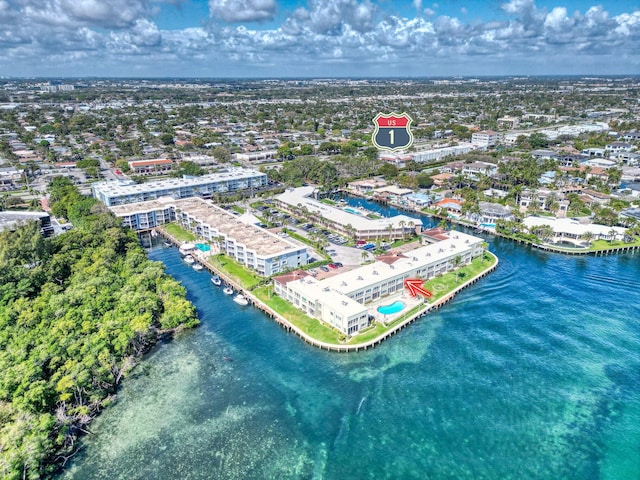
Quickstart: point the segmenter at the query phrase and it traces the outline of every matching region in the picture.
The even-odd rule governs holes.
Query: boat
[[[179,248],[180,253],[183,255],[187,255],[195,250],[195,244],[191,243],[183,243]]]
[[[221,281],[220,277],[216,276],[213,276],[211,279],[211,281],[214,285],[219,286],[220,286],[222,282]]]
[[[204,267],[199,263],[194,263],[192,266],[193,269],[197,271],[199,271],[203,270]]]
[[[195,262],[195,260],[192,255],[187,255],[184,257],[184,261],[189,264],[194,264]]]
[[[171,247],[174,245],[171,242],[167,241],[165,241],[164,244],[165,247]]]
[[[228,286],[223,289],[223,292],[228,295],[232,295],[234,292],[232,288]]]
[[[249,303],[247,299],[241,294],[239,294],[234,297],[233,301],[239,304],[240,305],[246,306]]]

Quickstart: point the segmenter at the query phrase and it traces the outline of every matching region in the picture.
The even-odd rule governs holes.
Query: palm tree
[[[610,237],[610,244],[612,244],[616,237],[617,233],[617,231],[613,228],[609,230],[608,234]]]
[[[369,256],[367,251],[363,250],[361,254],[361,256],[363,260],[364,261],[368,260]]]
[[[542,225],[537,229],[537,233],[539,237],[542,241],[544,243],[546,243],[555,236],[555,232],[553,228],[549,225]]]
[[[591,231],[587,231],[580,235],[580,239],[585,240],[590,247],[591,243],[591,242],[595,236]]]
[[[400,220],[399,223],[399,225],[402,230],[402,238],[403,242],[405,240],[405,236],[404,227],[406,224],[407,223],[403,220]]]
[[[459,273],[458,269],[462,261],[461,256],[459,255],[455,255],[457,256],[453,260],[456,272],[456,278],[458,281],[459,277]]]

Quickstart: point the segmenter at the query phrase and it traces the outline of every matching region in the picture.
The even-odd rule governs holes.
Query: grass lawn
[[[612,243],[606,240],[596,240],[591,243],[589,250],[592,251],[600,251],[623,247],[627,247],[640,246],[640,239],[636,239],[633,243],[627,243],[620,241],[613,241]]]
[[[180,241],[187,242],[193,242],[196,240],[196,236],[192,233],[178,225],[173,223],[171,223],[163,226],[166,232],[173,236],[175,238]]]
[[[285,300],[278,296],[268,293],[272,291],[272,286],[265,286],[252,291],[259,299],[272,308],[294,325],[307,334],[317,340],[336,345],[340,344],[339,338],[340,334],[335,330],[321,323],[317,320],[308,316]]]
[[[233,259],[228,256],[221,254],[211,256],[211,262],[214,266],[219,268],[242,284],[244,288],[251,289],[258,285],[263,279],[252,271],[248,270]]]
[[[444,275],[427,280],[424,284],[424,288],[431,292],[433,296],[427,300],[430,303],[448,294],[466,281],[474,277],[484,271],[491,266],[495,264],[496,258],[485,253],[484,255],[473,260],[471,264],[459,268],[455,271],[445,273]]]
[[[338,203],[330,199],[326,198],[322,199],[321,198],[321,203],[324,203],[328,205],[332,205],[332,206],[337,204]]]
[[[245,210],[241,207],[237,205],[232,205],[230,209],[241,214],[244,214],[245,212]]]
[[[252,293],[261,301],[277,312],[307,335],[321,342],[337,345],[345,344],[341,333],[334,329],[309,316],[282,298],[273,294],[273,285],[264,285],[254,289],[263,279],[256,275],[225,255],[217,255],[212,257],[213,264],[219,267],[231,276],[237,279],[245,288],[252,289]],[[477,258],[469,265],[464,266],[453,272],[449,272],[441,276],[425,282],[425,288],[433,293],[429,303],[451,292],[462,283],[491,267],[496,261],[495,257],[485,253],[484,257]],[[360,334],[350,338],[346,344],[353,345],[364,343],[379,337],[396,326],[410,316],[425,308],[424,303],[415,306],[386,326],[377,322]]]

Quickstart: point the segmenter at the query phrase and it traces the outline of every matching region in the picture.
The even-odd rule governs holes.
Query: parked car
[[[331,270],[328,267],[324,266],[320,266],[319,269],[325,272],[329,272]]]

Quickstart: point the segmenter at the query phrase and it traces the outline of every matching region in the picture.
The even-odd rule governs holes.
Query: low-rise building
[[[483,239],[456,231],[446,233],[441,241],[427,244],[415,250],[402,254],[391,254],[380,257],[373,263],[321,280],[305,275],[280,277],[274,278],[274,292],[311,316],[336,328],[346,335],[352,335],[369,325],[370,319],[378,316],[376,309],[369,307],[385,297],[400,297],[405,291],[404,280],[411,278],[418,278],[426,280],[469,263],[484,252]]]
[[[123,225],[128,226],[138,231],[151,229],[172,222],[176,222],[203,240],[218,245],[220,251],[225,253],[246,267],[263,276],[270,276],[286,270],[306,265],[309,259],[306,246],[295,244],[255,225],[243,222],[231,213],[203,199],[196,197],[177,200],[167,197],[157,200],[111,207],[110,210],[118,217],[122,219]]]
[[[492,147],[498,144],[500,136],[498,132],[487,130],[483,131],[472,133],[472,143],[481,147],[487,148],[488,147]]]
[[[169,159],[154,159],[150,160],[143,160],[129,161],[128,164],[132,174],[137,175],[155,175],[168,173],[172,170],[173,164],[173,160]]]
[[[117,181],[97,182],[92,185],[93,196],[108,206],[113,206],[156,199],[166,196],[177,198],[185,198],[197,196],[204,198],[211,198],[217,194],[231,193],[251,189],[258,189],[268,185],[267,175],[256,170],[233,167],[215,173],[196,177],[170,179],[139,184],[129,181]]]
[[[303,216],[309,220],[317,223],[351,238],[358,240],[395,239],[403,238],[421,228],[422,224],[421,219],[402,215],[397,215],[392,217],[375,219],[367,218],[361,211],[348,206],[341,208],[325,204],[313,198],[315,187],[310,186],[289,189],[274,198],[278,207],[297,216]]]
[[[43,236],[46,237],[53,235],[54,231],[51,221],[50,215],[46,212],[20,211],[2,211],[0,214],[0,231],[8,230],[12,231],[16,229],[21,225],[34,221],[38,222],[40,225],[40,231]]]

